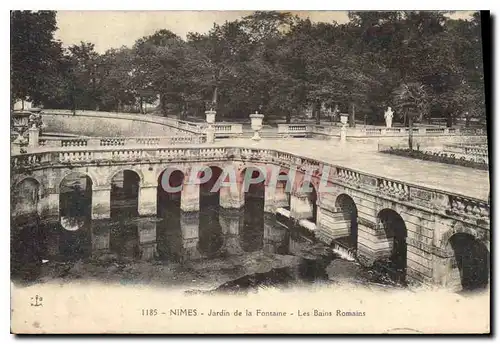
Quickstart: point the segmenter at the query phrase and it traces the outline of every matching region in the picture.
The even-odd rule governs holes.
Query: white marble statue
[[[392,127],[393,111],[392,112],[391,107],[388,107],[388,108],[384,114],[384,117],[386,122],[386,126],[387,128],[391,128]]]

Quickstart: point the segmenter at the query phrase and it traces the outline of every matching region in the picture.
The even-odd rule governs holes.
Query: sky
[[[57,11],[57,18],[58,29],[55,34],[55,38],[61,40],[65,47],[82,41],[94,43],[96,52],[102,53],[111,48],[118,48],[122,46],[132,46],[137,39],[151,34],[160,29],[167,29],[184,38],[188,32],[195,32],[204,33],[209,31],[215,23],[219,24],[241,18],[252,13],[254,11]],[[302,18],[309,18],[314,22],[333,22],[344,23],[348,21],[347,11],[290,11]],[[457,18],[465,18],[470,17],[471,11],[456,12],[452,17]]]

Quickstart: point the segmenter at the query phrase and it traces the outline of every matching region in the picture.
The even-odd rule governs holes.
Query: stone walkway
[[[401,181],[484,200],[488,200],[488,196],[490,191],[489,172],[482,170],[440,163],[419,160],[379,153],[375,145],[355,142],[347,142],[343,145],[337,141],[329,141],[309,139],[268,140],[264,139],[259,142],[248,140],[218,140],[215,145],[226,146],[249,146],[258,148],[277,149],[282,151],[331,163],[340,166],[371,174],[385,177]]]
[[[322,161],[374,175],[448,192],[475,198],[486,201],[490,192],[489,172],[482,170],[446,164],[413,159],[380,153],[377,149],[377,145],[357,142],[347,142],[343,145],[338,141],[330,140],[302,139],[298,138],[292,139],[277,139],[265,138],[258,142],[247,139],[218,139],[212,144],[190,145],[177,145],[169,147],[194,147],[198,148],[219,147],[234,147],[268,149],[274,149]],[[52,149],[48,147],[39,147],[29,152],[42,152]],[[79,150],[86,151],[90,147],[69,147],[66,149],[75,151]],[[127,146],[128,149],[145,149],[141,146]],[[118,147],[100,147],[101,150],[113,150]]]

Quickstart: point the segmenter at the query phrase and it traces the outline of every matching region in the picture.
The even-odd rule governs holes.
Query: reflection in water
[[[235,267],[250,256],[245,251],[263,255],[280,267],[261,273],[248,272],[242,277],[237,276],[217,289],[227,291],[248,290],[264,286],[285,286],[292,283],[326,282],[340,277],[344,274],[354,274],[360,283],[373,282],[390,284],[369,271],[363,273],[355,263],[337,264],[333,275],[326,267],[341,260],[330,251],[324,253],[315,249],[315,243],[311,237],[297,228],[278,223],[276,216],[262,213],[262,198],[247,202],[245,209],[237,210],[218,209],[218,195],[204,197],[204,204],[200,212],[186,213],[181,211],[179,199],[171,199],[161,217],[136,217],[126,207],[114,212],[112,219],[88,221],[76,231],[66,231],[59,222],[42,223],[37,216],[18,217],[13,223],[11,234],[12,251],[11,260],[13,278],[34,281],[42,274],[42,261],[72,262],[82,260],[90,265],[111,266],[117,261],[131,264],[135,261],[154,261],[146,264],[159,264],[167,266],[173,263],[182,265],[186,262],[196,260],[203,263],[212,259],[230,264]],[[97,262],[102,257],[112,257],[111,261]],[[243,260],[229,259],[241,256]],[[110,276],[116,273],[110,268]]]

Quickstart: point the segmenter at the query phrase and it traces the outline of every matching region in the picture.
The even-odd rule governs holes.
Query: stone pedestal
[[[29,135],[28,144],[30,148],[34,148],[39,146],[39,137],[40,129],[36,127],[30,127],[28,131]]]
[[[346,114],[342,114],[341,116],[341,120],[342,126],[340,130],[340,140],[343,144],[344,143],[346,142],[347,132],[347,125],[348,117]]]
[[[262,123],[264,116],[265,115],[260,114],[256,113],[249,116],[251,120],[251,127],[254,132],[252,139],[253,140],[259,141],[261,139],[260,135],[260,131],[262,128]]]
[[[111,190],[108,186],[100,188],[96,186],[92,191],[92,219],[105,219],[110,218],[110,194]]]
[[[181,200],[181,210],[185,212],[194,212],[199,211],[200,204],[200,195],[199,184],[195,183],[185,182],[182,189]]]
[[[140,186],[139,190],[138,203],[138,211],[140,216],[147,216],[156,215],[157,211],[157,185],[152,185],[150,186]]]
[[[209,110],[205,112],[207,125],[206,134],[207,139],[207,143],[213,143],[215,140],[215,130],[214,126],[215,120],[216,111],[210,110]]]

